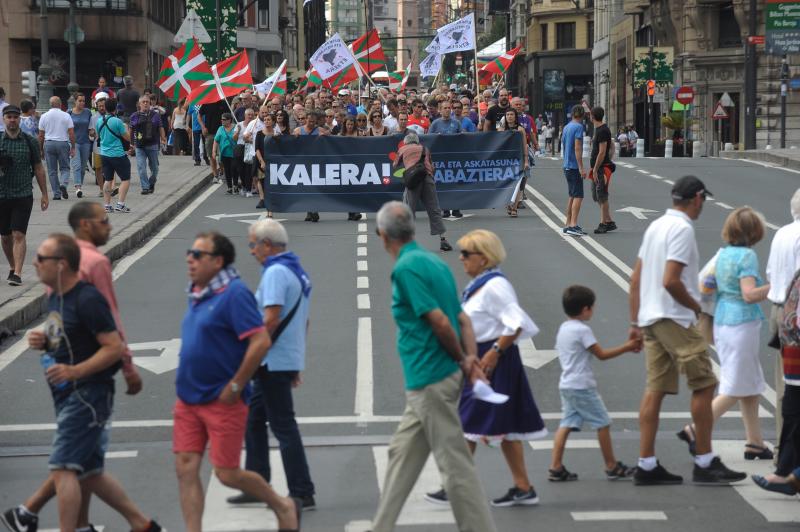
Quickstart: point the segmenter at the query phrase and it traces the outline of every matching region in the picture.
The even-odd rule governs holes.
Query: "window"
[[[541,24],[541,50],[548,50],[548,24]]]
[[[258,0],[257,14],[258,24],[258,28],[270,30],[270,20],[269,4],[270,0]]]
[[[569,23],[556,23],[556,49],[573,49],[576,47],[575,36],[575,31],[576,25],[573,21]]]
[[[717,18],[718,24],[718,48],[736,48],[742,46],[740,27],[735,17],[732,2],[720,6],[719,17]]]
[[[591,48],[593,47],[594,39],[594,21],[588,21],[587,24],[587,48]]]
[[[636,31],[636,47],[645,47],[651,45],[652,28],[650,26],[646,26],[641,28]],[[653,40],[652,44],[656,44]]]

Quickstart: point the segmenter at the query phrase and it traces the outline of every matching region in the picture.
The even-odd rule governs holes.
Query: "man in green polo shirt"
[[[33,204],[32,177],[35,175],[41,194],[41,211],[47,210],[49,200],[46,185],[46,179],[37,141],[20,130],[20,109],[14,105],[7,105],[3,110],[4,133],[0,133],[0,239],[3,251],[10,265],[10,269],[7,279],[8,285],[17,286],[22,284],[21,273],[26,252],[26,234]]]
[[[414,216],[406,204],[394,201],[384,205],[377,214],[377,231],[387,251],[396,261],[392,274],[392,313],[397,326],[397,347],[402,363],[406,384],[406,408],[388,449],[389,459],[384,488],[373,524],[373,532],[393,531],[400,512],[431,451],[444,479],[445,488],[460,532],[492,532],[496,530],[469,451],[465,442],[457,408],[462,386],[462,374],[472,383],[485,377],[478,363],[476,343],[470,320],[461,309],[454,278],[447,265],[437,256],[419,246],[414,240]]]

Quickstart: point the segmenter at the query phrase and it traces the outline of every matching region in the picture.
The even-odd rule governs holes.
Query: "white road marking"
[[[237,218],[254,217],[258,217],[262,216],[263,212],[245,212],[243,213],[239,213],[227,214],[227,213],[211,215],[207,215],[204,217],[216,220],[227,218]],[[219,185],[215,185],[218,187]]]
[[[368,250],[367,252],[367,247],[366,247],[361,246],[357,247],[357,256],[363,257],[367,256]]]
[[[109,451],[105,453],[105,459],[110,459],[135,458],[138,457],[138,450],[132,450],[128,451]]]
[[[658,180],[665,179],[662,176],[654,174],[650,174],[651,177]]]
[[[358,319],[357,338],[357,357],[355,401],[355,407],[354,412],[358,415],[360,420],[365,420],[373,416],[373,353],[371,317],[361,317]]]
[[[364,234],[360,234],[358,235],[357,236],[357,244],[367,244],[368,242],[368,235]]]
[[[724,209],[729,210],[733,210],[734,208],[732,206],[722,202],[716,201],[715,204],[716,205]]]
[[[365,223],[359,223],[358,226],[358,232],[362,233],[366,233],[367,231],[367,224]]]
[[[344,528],[344,532],[369,532],[372,527],[372,522],[364,520],[358,520],[356,521],[351,521],[346,524]]]
[[[781,170],[797,174],[800,174],[800,171],[793,169],[788,168],[774,165],[760,161],[744,158],[737,159],[726,159],[733,161],[740,161],[758,165],[766,168],[775,169]]]
[[[537,349],[532,339],[526,339],[520,341],[518,344],[521,358],[524,365],[535,370],[542,367],[558,357],[558,351],[554,349]]]
[[[0,371],[1,371],[15,360],[24,352],[29,349],[27,335],[31,330],[35,330],[35,328],[31,328],[31,329],[24,331],[21,338],[7,349],[0,354]]]
[[[638,169],[637,172],[647,175],[650,175],[650,172],[646,170],[640,169]]]
[[[116,281],[123,275],[137,262],[164,240],[210,196],[222,185],[216,184],[211,186],[207,189],[190,204],[185,208],[168,224],[163,228],[143,246],[130,255],[125,257],[118,261],[113,271],[113,280]]]
[[[659,211],[649,209],[632,206],[628,206],[621,209],[616,210],[615,212],[628,213],[632,214],[636,218],[642,220],[646,220],[648,219],[646,215],[648,213],[655,213]]]
[[[181,339],[176,338],[169,340],[129,344],[130,351],[159,351],[159,356],[150,356],[134,355],[132,359],[136,365],[158,375],[177,369],[179,361],[179,356],[181,345]]]
[[[675,184],[673,180],[668,179],[664,179],[664,182],[670,184],[670,185],[674,185]]]
[[[566,448],[571,449],[599,449],[599,442],[595,439],[568,439],[567,441]],[[528,441],[529,446],[534,450],[552,450],[553,446],[553,440],[538,440],[536,441]]]
[[[202,524],[202,531],[215,532],[269,530],[277,529],[278,525],[274,513],[263,504],[231,505],[225,500],[231,496],[237,495],[241,492],[224,486],[212,471],[206,492]],[[286,495],[288,491],[280,450],[270,450],[271,486],[279,495]],[[243,468],[245,461],[245,453],[242,453],[241,463]]]
[[[769,228],[774,230],[778,230],[780,227],[772,223],[768,222],[766,222],[765,225]]]
[[[357,294],[357,306],[359,310],[370,310],[371,306],[369,294]]]
[[[572,518],[576,521],[666,521],[667,517],[665,513],[661,511],[589,511],[585,512],[571,512]]]
[[[441,485],[441,478],[432,454],[430,455],[414,487],[410,493],[397,520],[397,525],[451,524],[456,523],[450,506],[442,506],[434,505],[424,500],[424,494],[429,491],[437,491]],[[374,446],[372,450],[375,464],[377,480],[381,491],[383,491],[388,463],[388,446]]]
[[[368,262],[364,260],[365,261],[357,261],[357,271],[368,271]]]
[[[357,279],[357,289],[369,289],[369,278],[366,276],[358,276]]]

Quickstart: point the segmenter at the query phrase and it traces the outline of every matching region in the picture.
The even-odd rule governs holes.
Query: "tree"
[[[505,15],[497,15],[492,17],[492,20],[490,28],[485,34],[478,38],[477,45],[478,51],[505,37],[506,36],[505,25]]]
[[[653,67],[652,72],[653,78],[658,85],[668,85],[673,83],[673,68],[667,61],[666,54],[654,51],[652,55],[653,57]],[[634,63],[634,70],[635,84],[642,87],[650,79],[650,58],[649,54],[637,59]]]

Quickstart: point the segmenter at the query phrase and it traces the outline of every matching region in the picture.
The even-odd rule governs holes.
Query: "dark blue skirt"
[[[509,399],[506,403],[498,405],[478,400],[473,397],[471,385],[465,383],[459,403],[459,413],[466,438],[475,441],[483,437],[493,439],[526,440],[541,438],[547,435],[547,430],[534,400],[517,345],[512,345],[499,359],[489,381],[495,391],[509,395]],[[478,355],[480,359],[489,350],[496,340],[478,343]]]

